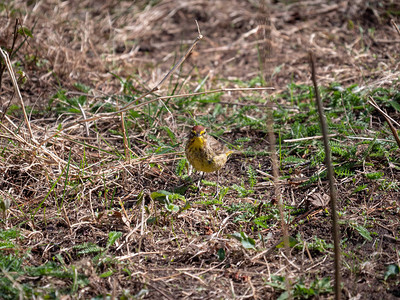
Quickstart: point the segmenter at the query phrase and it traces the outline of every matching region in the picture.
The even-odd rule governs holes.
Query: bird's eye
[[[201,135],[205,134],[205,131],[204,130],[200,132],[200,136]]]

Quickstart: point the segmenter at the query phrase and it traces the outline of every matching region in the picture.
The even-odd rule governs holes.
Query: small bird
[[[230,154],[232,154],[234,151],[229,150],[226,146],[218,141],[213,137],[208,135],[205,128],[200,125],[195,125],[191,130],[188,140],[186,144],[185,151],[186,157],[190,163],[197,171],[210,172],[218,171],[220,169],[225,165]]]

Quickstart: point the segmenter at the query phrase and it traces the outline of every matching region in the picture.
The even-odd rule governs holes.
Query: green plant
[[[320,253],[325,253],[328,251],[333,249],[333,245],[332,243],[328,243],[323,239],[318,238],[317,236],[313,236],[313,238],[312,240],[307,242],[307,248],[312,251],[317,251]],[[296,248],[301,249],[302,249],[303,245],[302,243],[298,243]],[[296,237],[298,239],[297,240],[301,241],[302,239],[299,233]]]
[[[327,294],[332,292],[332,287],[329,278],[323,278],[321,279],[317,278],[308,285],[304,283],[304,278],[301,278],[291,283],[291,290],[287,292],[286,288],[285,277],[281,276],[277,276],[273,275],[270,282],[266,282],[266,284],[275,288],[279,291],[283,291],[277,299],[280,300],[291,299],[308,299],[313,298],[317,296]]]
[[[255,192],[254,191],[254,190],[249,189],[245,188],[244,184],[242,182],[241,186],[235,184],[230,187],[237,192],[238,192],[240,198],[241,197],[246,197]]]
[[[122,232],[111,231],[108,235],[108,239],[105,247],[102,247],[96,244],[90,242],[77,245],[73,247],[77,252],[77,256],[96,255],[92,259],[95,266],[99,267],[103,266],[107,268],[107,270],[99,275],[101,277],[107,277],[111,275],[114,271],[109,267],[114,261],[113,256],[109,254],[109,250],[122,235]]]
[[[348,223],[350,227],[351,228],[357,231],[364,239],[368,241],[372,241],[372,237],[369,231],[363,226],[358,224],[359,223],[354,222],[350,222]]]
[[[246,233],[242,232],[238,233],[237,231],[236,233],[228,235],[230,237],[235,239],[239,241],[245,249],[249,249],[256,250],[255,246],[255,242],[253,238],[248,237]]]
[[[18,229],[13,228],[8,230],[0,230],[0,251],[13,249],[12,253],[0,255],[0,270],[2,274],[0,277],[0,298],[5,299],[30,298],[34,297],[53,298],[56,293],[63,294],[72,294],[76,292],[77,288],[83,288],[89,284],[88,278],[75,270],[74,266],[68,267],[56,263],[51,261],[35,266],[28,263],[31,256],[30,250],[22,249],[19,245],[23,238]],[[63,289],[59,289],[52,284],[46,284],[46,289],[37,284],[46,278],[51,278],[64,280],[72,283],[64,285]],[[36,284],[25,280],[32,277],[36,278]]]
[[[155,201],[157,201],[164,205],[164,207],[168,213],[175,213],[180,212],[189,208],[190,208],[190,203],[186,202],[185,197],[180,194],[175,193],[171,193],[167,191],[160,190],[160,191],[155,192],[151,193],[150,197]],[[184,205],[182,208],[173,202],[176,200],[184,201]]]
[[[375,172],[367,173],[366,172],[365,177],[371,180],[376,180],[382,178],[384,174],[383,172],[379,171],[380,172]]]
[[[398,276],[398,275],[400,272],[400,270],[399,265],[395,264],[391,264],[389,265],[388,265],[387,269],[384,275],[384,280],[387,281],[387,279]]]
[[[253,188],[254,186],[257,182],[256,173],[251,165],[250,164],[247,168],[247,172],[249,184],[250,184],[250,188]]]

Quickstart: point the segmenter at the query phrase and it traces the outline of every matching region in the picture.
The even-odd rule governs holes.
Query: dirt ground
[[[174,191],[188,184],[175,173],[184,148],[179,142],[171,155],[153,156],[147,154],[152,142],[150,135],[159,138],[163,133],[139,124],[129,130],[130,139],[135,141],[130,150],[138,156],[130,162],[111,157],[114,151],[124,152],[124,141],[109,130],[121,126],[118,118],[103,118],[94,123],[99,133],[85,136],[85,126],[74,122],[83,118],[80,112],[55,112],[54,107],[64,104],[60,91],[65,91],[65,95],[90,95],[91,103],[103,108],[107,105],[121,106],[130,92],[144,93],[158,83],[198,37],[196,19],[203,37],[179,70],[152,95],[162,96],[192,92],[204,79],[203,90],[243,87],[260,74],[260,52],[265,55],[264,75],[275,96],[285,92],[290,84],[310,85],[309,50],[316,55],[318,82],[323,87],[337,82],[346,87],[357,84],[361,89],[399,87],[400,37],[390,22],[392,18],[399,24],[400,3],[393,1],[272,1],[261,7],[258,1],[189,0],[181,1],[11,1],[1,15],[0,46],[10,46],[16,16],[27,28],[33,28],[33,35],[12,60],[22,62],[17,68],[25,73],[27,80],[20,87],[25,104],[33,109],[28,117],[37,142],[45,144],[55,156],[32,148],[33,144],[13,138],[14,143],[8,156],[2,155],[0,185],[1,191],[14,195],[7,219],[1,223],[3,229],[19,227],[24,235],[19,247],[31,250],[26,265],[39,266],[62,256],[65,268],[72,266],[90,282],[64,297],[85,299],[101,296],[154,299],[277,299],[283,290],[268,284],[274,275],[288,278],[294,283],[299,278],[308,286],[315,280],[334,277],[332,248],[310,251],[305,247],[292,247],[288,257],[274,246],[281,237],[280,223],[270,220],[271,228],[255,231],[251,220],[243,218],[242,210],[232,211],[224,207],[256,207],[260,201],[269,204],[262,213],[276,212],[274,188],[270,180],[260,180],[249,197],[240,197],[231,189],[224,198],[222,208],[206,205],[210,200],[189,191],[184,195],[192,207],[175,214],[161,214],[160,204],[149,196],[159,190]],[[370,192],[352,194],[353,181],[338,179],[339,211],[346,211],[346,222],[341,224],[341,238],[346,241],[342,266],[342,296],[346,299],[396,299],[400,297],[399,278],[383,280],[387,266],[399,262],[399,191],[383,191],[364,178]],[[289,226],[290,236],[300,236],[307,242],[315,238],[331,241],[330,209],[316,206],[308,199],[329,194],[329,184],[323,180],[306,186],[286,181],[282,188],[284,201],[300,210]],[[221,176],[221,185],[240,185],[248,166],[271,173],[271,162],[268,156],[232,156]],[[224,140],[248,139],[242,145],[260,151],[269,148],[266,132],[245,127],[223,133]],[[18,283],[32,283],[42,292],[49,288],[67,290],[73,280],[42,276],[25,276]],[[189,126],[181,122],[177,113],[169,113],[153,127],[169,126],[179,141],[185,140]],[[104,248],[114,261],[95,262],[92,255],[81,255],[75,246],[90,242]],[[0,107],[3,112],[18,104],[9,76],[3,75]],[[222,93],[221,100],[224,105],[253,103],[248,93],[234,91]],[[350,225],[352,221],[362,221],[364,217],[372,221],[369,230],[380,237],[367,241]],[[30,141],[21,111],[14,111],[11,120],[0,121],[8,128],[21,127],[20,135]],[[243,248],[239,242],[229,236],[235,232],[243,232],[257,240],[257,251]],[[87,168],[83,171],[71,167],[69,184],[65,178],[65,168],[70,158],[87,158]],[[306,177],[314,173],[318,166],[299,166],[296,173]],[[111,231],[123,232],[117,243],[107,249],[107,240]],[[64,124],[74,124],[54,141],[49,138]],[[392,180],[400,180],[399,169],[383,169]],[[206,116],[214,112],[212,107],[197,109],[191,113]],[[9,135],[2,126],[0,139],[3,148]],[[313,298],[330,299],[334,295],[329,291]],[[134,83],[131,89],[121,84],[125,79]],[[215,187],[205,185],[204,192],[210,194]],[[281,105],[291,107],[284,98],[277,100]],[[215,173],[205,178],[210,181],[218,180]],[[80,85],[90,87],[90,93],[81,91]],[[395,110],[388,112],[396,120],[399,115]],[[113,100],[115,95],[121,96],[121,103]],[[289,168],[281,170],[284,176],[289,174]],[[99,275],[110,270],[111,276]],[[225,120],[222,115],[215,120]],[[151,223],[156,214],[157,222]]]

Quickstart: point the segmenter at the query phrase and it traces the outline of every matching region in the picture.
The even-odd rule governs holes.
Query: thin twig
[[[304,141],[310,140],[321,139],[324,137],[322,136],[314,136],[310,137],[300,138],[295,139],[291,139],[283,140],[284,143],[288,143]],[[337,134],[329,134],[328,137],[333,137],[337,136]]]
[[[124,114],[122,111],[120,114],[121,122],[121,124],[123,135],[124,152],[125,156],[125,161],[130,162],[130,155],[128,142],[126,129],[125,125]]]
[[[372,138],[368,137],[354,136],[346,136],[345,138],[349,139],[353,139],[366,140],[372,141],[377,140],[375,141],[383,142],[394,143],[394,141],[393,140],[383,139]]]
[[[339,229],[337,211],[337,192],[335,186],[333,167],[332,165],[327,126],[322,104],[316,79],[315,62],[313,53],[310,51],[309,55],[312,74],[312,78],[319,115],[323,137],[325,152],[325,161],[327,170],[327,174],[330,186],[330,197],[332,224],[332,231],[334,242],[334,252],[335,274],[335,299],[338,300],[341,298],[341,289],[340,258],[340,244]]]
[[[82,107],[80,103],[78,103],[79,108],[82,114],[84,119],[86,119],[86,114]],[[87,136],[89,137],[90,135],[89,130],[88,123],[85,123],[86,135]]]
[[[272,99],[268,99],[267,106],[267,128],[270,147],[270,153],[272,164],[272,171],[274,180],[275,195],[280,215],[283,238],[286,252],[289,256],[289,246],[288,229],[284,217],[284,212],[282,200],[281,187],[279,176],[279,166],[276,151],[276,139],[274,131],[273,104]],[[266,3],[263,2],[260,8],[261,20],[259,33],[262,39],[259,45],[261,74],[264,82],[266,81],[265,75],[268,67],[267,62],[271,55],[272,50],[271,45],[268,41],[270,37],[271,24],[266,23],[268,13]]]
[[[0,47],[0,51],[7,66],[9,73],[11,77],[12,81],[15,91],[19,98],[24,117],[25,121],[27,127],[32,141],[35,141],[28,118],[25,108],[21,93],[20,92],[15,75],[9,57],[8,53],[1,48]]]
[[[164,77],[158,84],[149,91],[144,94],[137,99],[136,98],[136,102],[137,102],[148,95],[158,90],[161,85],[166,81],[177,68],[181,66],[181,64],[185,61],[192,51],[198,42],[202,39],[203,39],[203,36],[200,31],[197,21],[196,22],[198,30],[198,35],[194,42],[192,43],[191,47],[187,50],[185,54],[173,67]],[[128,104],[122,108],[122,111],[132,106],[132,103]]]
[[[378,106],[374,100],[371,96],[369,96],[370,100],[367,102],[376,109],[386,118],[399,127],[400,127],[400,124],[392,118]]]
[[[70,230],[71,235],[73,233],[72,228],[71,222],[70,222],[65,206],[66,205],[62,205],[63,213],[64,213],[64,217],[67,223]]]
[[[203,37],[200,31],[200,29],[196,21],[198,28],[198,36],[182,58],[173,67],[164,77],[158,84],[149,91],[145,93],[138,98],[133,102],[127,104],[123,108],[116,112],[111,113],[112,115],[116,115],[126,111],[130,109],[134,104],[142,99],[158,90],[159,88],[171,75],[186,59],[192,51],[196,45]],[[50,139],[64,130],[79,123],[97,120],[105,116],[111,114],[103,114],[92,118],[86,119],[66,125],[49,138],[42,142],[41,145],[42,145]],[[158,100],[160,99],[153,99],[151,102],[147,101],[147,103],[143,103],[138,105],[141,106]]]
[[[392,120],[394,121],[390,116],[381,109],[380,108],[371,96],[369,96],[369,98],[368,103],[372,106],[384,117],[390,128],[395,139],[397,143],[399,148],[400,148],[400,139],[398,135],[397,131],[394,127],[391,121]],[[398,125],[397,121],[396,124]]]
[[[392,18],[391,21],[390,21],[393,26],[396,30],[399,35],[400,35],[400,30],[396,23]]]
[[[17,29],[18,31],[19,18],[16,18],[14,28],[13,39],[11,48],[9,48],[8,52],[10,57],[12,57],[13,51],[14,51],[15,43],[18,37],[18,34]],[[8,104],[4,107],[4,111],[2,116],[1,117],[1,122],[3,122],[4,116],[6,113],[11,103],[13,98],[14,98],[15,92],[14,92],[12,96],[10,98]],[[0,64],[0,89],[1,91],[2,83],[2,77],[5,69],[7,65],[5,62],[4,64]]]
[[[27,145],[29,149],[33,150],[31,151],[36,151],[36,149],[40,149],[45,155],[51,157],[51,158],[54,162],[61,163],[66,166],[67,162],[54,154],[50,151],[48,150],[44,147],[34,145],[30,143],[24,139],[19,135],[15,133],[8,128],[2,123],[0,123],[0,127],[4,128],[13,138],[23,144]],[[72,164],[71,165],[72,169],[80,170],[79,168]],[[36,157],[38,158],[45,159],[45,157],[39,156]],[[11,121],[6,115],[5,118],[9,121]]]
[[[133,258],[134,257],[143,255],[158,254],[162,254],[162,252],[158,251],[154,251],[150,252],[144,252],[132,253],[128,255],[114,257],[119,261],[122,261]]]
[[[221,92],[242,91],[250,91],[254,90],[255,91],[272,90],[275,88],[269,87],[262,87],[260,88],[225,88],[209,91],[193,93],[175,95],[171,96],[164,96],[153,99],[133,106],[133,105],[129,104],[129,107],[125,106],[125,107],[115,112],[105,113],[99,114],[93,117],[86,119],[75,121],[71,123],[65,125],[60,129],[56,131],[53,135],[42,141],[40,145],[42,145],[46,143],[63,131],[78,124],[86,122],[94,121],[105,118],[109,117],[113,118],[120,113],[125,112],[131,109],[136,109],[143,106],[150,104],[157,101],[162,100],[174,98],[189,97],[199,95],[203,95],[217,93]]]
[[[8,50],[9,57],[10,56],[12,56],[14,50],[16,39],[17,41],[18,36],[17,29],[18,31],[19,18],[16,18],[14,28],[13,39],[11,47]],[[4,64],[0,64],[0,91],[2,87],[2,78],[4,71],[7,66],[7,65],[5,62]],[[11,98],[7,106],[4,110],[4,114],[5,114],[11,102],[12,98]],[[7,37],[4,39],[7,40]],[[0,119],[3,119],[4,115],[3,117]]]
[[[266,112],[267,112],[267,126],[268,138],[270,146],[270,152],[275,196],[279,212],[283,239],[284,243],[284,251],[287,257],[290,255],[288,227],[284,215],[284,208],[281,187],[281,183],[279,179],[279,163],[276,148],[276,139],[274,129],[273,102],[271,97],[268,97]],[[266,1],[262,1],[260,8],[259,25],[258,33],[261,39],[260,43],[258,45],[259,49],[260,73],[263,83],[267,82],[270,83],[271,77],[266,75],[272,73],[268,64],[272,56],[271,29],[272,26]],[[293,299],[291,284],[286,275],[285,278],[285,283],[286,291],[288,294],[288,299]]]
[[[114,112],[99,114],[96,116],[88,119],[77,121],[72,124],[68,125],[66,128],[70,127],[79,123],[97,120],[102,118],[116,115],[122,112],[125,112],[132,108],[136,109],[145,105],[147,105],[160,100],[164,100],[174,98],[190,97],[199,95],[203,95],[224,92],[247,91],[255,91],[274,90],[274,87],[261,87],[257,88],[224,88],[208,91],[198,92],[192,93],[182,94],[167,96],[162,96],[133,106],[133,102],[125,106],[118,111]],[[136,99],[135,103],[136,102],[144,97],[141,96],[140,98]],[[145,96],[146,96],[150,93],[146,93]]]
[[[166,299],[171,300],[173,300],[174,299],[172,295],[171,298],[167,293],[163,291],[154,285],[151,284],[147,282],[146,285],[147,285],[153,288],[163,295]]]

